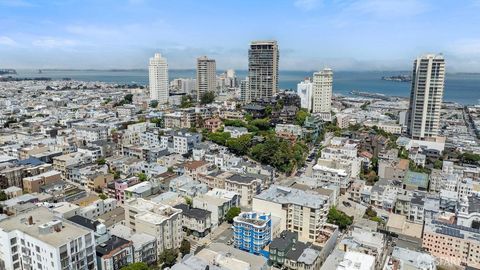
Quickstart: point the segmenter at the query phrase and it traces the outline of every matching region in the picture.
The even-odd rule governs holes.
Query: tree
[[[191,198],[187,196],[185,196],[184,199],[185,199],[185,203],[190,206],[192,206],[193,203],[192,198]]]
[[[120,177],[121,176],[119,171],[115,171],[114,174],[114,179],[119,179]]]
[[[215,99],[215,95],[214,92],[210,91],[206,91],[201,97],[200,100],[200,104],[202,104],[203,105],[212,103]]]
[[[337,225],[342,230],[346,229],[349,226],[353,223],[353,217],[350,217],[343,212],[338,210],[334,207],[331,207],[327,216],[327,222],[330,223]]]
[[[226,218],[227,222],[232,223],[233,223],[233,219],[241,213],[241,209],[238,207],[233,207],[231,208],[230,208],[226,215]]]
[[[191,245],[189,241],[185,239],[183,239],[181,243],[181,245],[179,249],[179,250],[182,255],[182,257],[186,255],[187,254],[189,254],[191,249]]]
[[[188,108],[192,106],[193,104],[193,100],[191,96],[189,95],[184,95],[183,97],[182,95],[181,101],[180,108]]]
[[[121,270],[150,270],[150,269],[147,264],[146,264],[143,262],[137,262],[121,268]]]
[[[148,180],[148,178],[146,174],[144,173],[138,173],[137,176],[139,179],[139,181],[143,182]]]
[[[97,160],[97,164],[100,165],[105,165],[106,164],[106,160],[103,158],[101,158]]]
[[[174,249],[165,249],[160,255],[159,253],[158,261],[163,264],[164,267],[170,267],[174,265],[176,261],[178,255]]]
[[[101,200],[104,200],[108,198],[108,196],[102,193],[98,195]]]
[[[124,103],[129,104],[131,104],[133,100],[133,94],[128,94],[124,96]]]
[[[305,120],[309,115],[308,111],[307,111],[304,109],[299,109],[301,110],[297,111],[295,118],[296,124],[302,126],[304,124]]]
[[[159,103],[157,100],[152,100],[149,105],[150,105],[150,107],[154,108],[158,108],[157,107]]]
[[[4,201],[8,199],[6,193],[4,191],[0,191],[0,201]]]

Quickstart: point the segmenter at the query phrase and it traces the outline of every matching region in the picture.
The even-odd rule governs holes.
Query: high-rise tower
[[[331,113],[332,92],[333,78],[333,73],[330,68],[326,68],[322,70],[313,74],[312,105],[312,113]]]
[[[210,59],[205,56],[203,56],[198,58],[197,59],[196,82],[197,100],[200,100],[203,95],[207,92],[215,92],[216,88],[216,63],[214,59]]]
[[[278,91],[278,71],[279,55],[278,46],[276,41],[254,41],[250,44],[249,55],[249,63],[248,72],[251,100],[255,100],[272,97]]]
[[[161,104],[165,104],[168,102],[169,94],[168,68],[167,59],[162,57],[160,53],[155,53],[154,57],[150,58],[149,65],[149,80],[150,100],[157,100]]]
[[[417,58],[414,62],[413,66],[412,83],[407,127],[409,135],[414,139],[423,139],[438,136],[441,109],[444,89],[445,71],[445,61],[443,55],[428,54]]]

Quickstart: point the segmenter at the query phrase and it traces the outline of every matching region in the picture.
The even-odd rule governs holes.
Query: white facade
[[[312,111],[314,113],[330,113],[331,111],[332,92],[333,80],[333,74],[332,69],[326,68],[321,71],[314,73],[313,76]]]
[[[440,126],[440,116],[444,90],[445,70],[445,61],[443,55],[437,55],[429,54],[418,58],[414,61],[412,81],[412,85],[408,117],[408,131],[412,138],[417,139],[422,139],[426,137],[437,137]]]
[[[169,93],[168,68],[167,59],[162,57],[160,53],[156,53],[154,57],[150,58],[149,65],[149,80],[150,100],[157,100],[161,104],[166,104],[168,101]]]
[[[9,270],[25,269],[38,270],[50,269],[61,270],[70,270],[97,269],[96,261],[94,236],[92,231],[57,217],[46,208],[40,207],[25,213],[4,220],[0,222],[0,269]]]
[[[161,254],[166,249],[175,249],[179,248],[183,238],[182,223],[182,210],[174,208],[170,206],[154,202],[140,198],[136,198],[126,201],[124,205],[125,213],[125,224],[136,232],[149,234],[157,238],[157,254]]]
[[[300,98],[301,100],[301,108],[305,108],[306,109],[310,112],[312,111],[312,100],[313,88],[313,84],[310,78],[306,78],[305,80],[297,84],[297,94]]]

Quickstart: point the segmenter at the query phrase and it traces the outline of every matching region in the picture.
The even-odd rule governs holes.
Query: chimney
[[[28,221],[28,225],[33,225],[33,217],[31,216],[29,216]]]

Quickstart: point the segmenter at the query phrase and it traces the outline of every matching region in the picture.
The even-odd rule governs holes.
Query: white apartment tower
[[[39,207],[16,216],[10,217],[0,222],[0,269],[5,270],[15,270],[19,269],[42,270],[46,269],[65,270],[82,270],[86,269],[93,270],[97,269],[94,234],[93,231],[71,222],[55,216],[51,211],[44,207]]]
[[[197,100],[200,100],[203,95],[207,92],[216,92],[216,63],[214,59],[210,59],[206,56],[201,57],[197,58],[196,81]]]
[[[322,70],[313,74],[312,104],[312,113],[330,113],[331,111],[332,92],[333,78],[333,73],[330,68],[326,68]]]
[[[443,97],[445,74],[445,61],[443,55],[428,54],[417,58],[414,62],[413,68],[411,92],[407,126],[409,135],[414,139],[423,139],[438,136],[440,115]]]
[[[241,101],[245,104],[247,104],[251,102],[251,97],[249,83],[249,79],[247,76],[244,81],[243,79],[240,83],[240,85]]]
[[[248,53],[249,57],[249,63],[248,72],[251,100],[255,100],[267,98],[271,98],[278,90],[278,75],[279,53],[278,46],[276,41],[254,41],[250,44],[250,48]]]
[[[161,104],[165,104],[168,102],[169,94],[169,88],[168,69],[167,58],[162,57],[160,53],[156,53],[149,61],[149,80],[150,100],[157,100]]]
[[[312,102],[313,84],[310,78],[305,78],[305,80],[297,84],[297,94],[300,98],[301,100],[301,107],[308,110],[308,112],[312,112]]]

